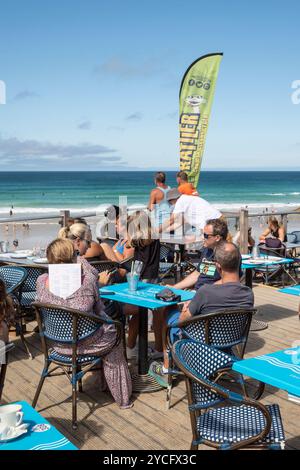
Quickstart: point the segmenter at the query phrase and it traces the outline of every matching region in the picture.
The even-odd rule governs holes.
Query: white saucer
[[[12,258],[17,259],[22,259],[27,258],[28,255],[20,253],[13,253],[9,256]]]
[[[46,258],[34,258],[31,260],[35,263],[42,264],[46,264],[48,263],[48,259]]]
[[[24,423],[19,426],[15,428],[14,429],[14,430],[10,432],[8,437],[2,438],[0,436],[0,442],[4,442],[12,440],[17,438],[26,433],[27,433],[28,427],[29,427],[29,423]]]
[[[248,259],[250,260],[245,260],[245,264],[256,264],[254,265],[265,264],[266,262],[266,260],[258,259]]]

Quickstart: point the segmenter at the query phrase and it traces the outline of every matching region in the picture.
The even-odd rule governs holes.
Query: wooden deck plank
[[[109,394],[98,391],[92,377],[88,376],[84,382],[84,394],[79,394],[78,407],[78,431],[73,431],[71,427],[71,387],[65,377],[58,377],[46,380],[37,405],[37,410],[80,449],[154,449],[189,449],[191,434],[184,380],[180,381],[174,388],[172,395],[172,408],[166,411],[166,391],[134,395],[134,408],[127,410],[120,410]],[[279,294],[276,289],[263,286],[254,286],[255,301],[258,311],[256,318],[268,322],[268,329],[258,332],[250,332],[246,353],[246,358],[292,346],[293,342],[300,339],[300,323],[297,315],[299,299],[295,296]],[[12,338],[16,347],[12,352],[3,395],[3,401],[27,400],[31,404],[43,366],[43,359],[38,334],[27,335],[35,356],[33,361],[28,360],[19,338]],[[299,423],[296,418],[300,411],[299,405],[288,401],[286,392],[267,386],[262,402],[267,404],[278,403],[281,409],[286,435],[288,449],[300,449],[300,434]],[[35,327],[34,323],[28,327]]]

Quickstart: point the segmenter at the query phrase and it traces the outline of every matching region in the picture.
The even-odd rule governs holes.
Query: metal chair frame
[[[19,336],[26,352],[29,358],[32,359],[32,355],[30,351],[26,340],[24,334],[25,321],[25,316],[22,312],[21,306],[20,304],[22,296],[22,290],[28,276],[26,268],[18,266],[0,266],[0,277],[2,277],[6,285],[7,290],[7,294],[11,296],[14,306],[16,313],[15,319],[15,323],[16,335]],[[19,274],[19,280],[13,283],[9,280],[8,282],[4,279],[11,278],[10,273],[15,273]]]
[[[234,309],[232,308],[195,316],[182,322],[177,322],[167,327],[165,334],[165,343],[167,347],[169,359],[169,369],[166,402],[167,410],[170,406],[171,400],[171,395],[173,384],[173,377],[178,375],[178,370],[174,369],[172,356],[171,352],[172,346],[170,335],[172,328],[180,328],[182,333],[183,338],[191,339],[197,342],[202,342],[223,351],[228,352],[238,360],[242,359],[244,355],[250,329],[252,318],[256,313],[258,309]],[[236,315],[240,315],[245,316],[244,323],[239,336],[234,341],[226,340],[216,342],[213,338],[219,335],[216,330],[219,321],[220,327],[224,329],[224,323],[222,325],[222,320]],[[203,333],[201,339],[195,337],[188,331],[190,326],[199,324],[199,333]],[[235,373],[235,377],[242,388],[244,395],[247,395],[244,379],[242,375]],[[263,393],[265,385],[261,382],[258,382],[258,386],[254,396],[255,399],[260,398]],[[227,335],[227,338],[234,337],[231,328],[227,332],[223,329],[222,332],[223,336]],[[224,370],[219,375],[218,380],[225,374],[231,375],[232,371]],[[225,325],[229,326],[229,322],[225,321]]]
[[[266,449],[264,448],[283,449],[283,442],[270,444],[259,442],[265,438],[270,432],[272,424],[272,419],[269,411],[267,407],[261,403],[246,396],[241,395],[231,391],[216,383],[215,378],[212,373],[209,378],[203,376],[189,365],[186,365],[181,358],[181,353],[180,349],[187,343],[197,345],[197,342],[189,339],[184,339],[175,342],[172,348],[172,355],[175,363],[178,368],[183,374],[185,378],[188,401],[188,406],[193,437],[190,450],[198,450],[199,444],[204,444],[217,449],[224,450],[235,450],[245,448]],[[204,414],[213,408],[220,405],[225,408],[224,403],[230,402],[240,407],[245,406],[254,408],[263,414],[265,425],[264,429],[259,433],[247,439],[237,441],[231,444],[228,443],[222,444],[199,437],[197,429],[197,420],[204,412]],[[194,397],[193,388],[194,383],[198,385],[203,389],[214,394],[214,400],[205,404],[198,404]],[[226,367],[230,368],[236,359],[225,353],[218,351],[222,356],[222,361],[227,362]],[[213,351],[215,348],[211,346],[202,344],[207,348]],[[218,369],[214,373],[218,376]]]
[[[8,343],[3,346],[5,347],[0,347],[0,358],[4,357],[4,361],[2,364],[0,361],[0,402],[1,400],[4,386],[7,369],[9,352],[14,348],[14,344],[12,343]]]
[[[35,310],[40,333],[42,348],[44,356],[44,366],[38,386],[31,406],[35,408],[43,385],[46,378],[62,375],[66,375],[72,387],[72,425],[73,429],[77,429],[77,383],[79,387],[79,392],[83,392],[82,381],[83,376],[92,369],[99,365],[102,360],[102,356],[85,361],[84,365],[79,363],[80,356],[77,353],[77,348],[80,338],[78,338],[78,326],[81,319],[87,319],[92,320],[96,324],[101,325],[105,323],[115,325],[116,331],[116,340],[113,347],[119,344],[122,336],[122,326],[120,322],[113,320],[101,317],[74,309],[43,303],[34,302],[33,306]],[[48,338],[43,319],[43,310],[47,310],[51,312],[51,310],[59,311],[61,315],[71,315],[72,321],[70,325],[72,340],[64,343],[72,345],[72,357],[64,356],[72,361],[70,365],[58,360],[50,359],[51,349],[55,340]],[[52,370],[48,370],[52,364],[55,366]],[[62,342],[58,337],[57,342]],[[60,368],[61,372],[55,372]]]

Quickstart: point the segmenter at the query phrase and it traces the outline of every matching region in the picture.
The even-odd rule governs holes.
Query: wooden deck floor
[[[76,432],[71,429],[71,414],[70,385],[64,376],[46,380],[36,409],[80,449],[144,449],[148,450],[165,449],[189,449],[191,434],[184,382],[180,382],[174,389],[172,401],[173,405],[169,411],[165,410],[165,391],[135,395],[134,408],[127,410],[119,410],[108,394],[98,392],[90,377],[86,377],[84,385],[85,393],[81,394],[78,404],[78,419],[80,423]],[[246,356],[252,356],[273,351],[291,346],[295,340],[300,339],[300,324],[297,313],[299,299],[297,297],[279,293],[274,289],[263,286],[254,287],[256,306],[260,308],[256,318],[268,322],[269,328],[263,331],[250,333]],[[43,358],[40,348],[38,334],[27,335],[35,356],[33,361],[28,360],[18,339],[14,339],[16,347],[12,353],[3,395],[3,402],[25,400],[31,403],[43,365]],[[299,422],[300,406],[287,400],[286,392],[267,386],[263,400],[265,404],[277,402],[280,406],[286,434],[287,449],[300,449],[300,426]]]

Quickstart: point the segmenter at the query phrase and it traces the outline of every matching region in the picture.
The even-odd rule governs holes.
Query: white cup
[[[10,405],[4,405],[0,407],[0,425],[2,425],[15,428],[21,424],[23,419],[23,412],[21,412],[22,406],[20,405],[16,405],[12,404]]]

